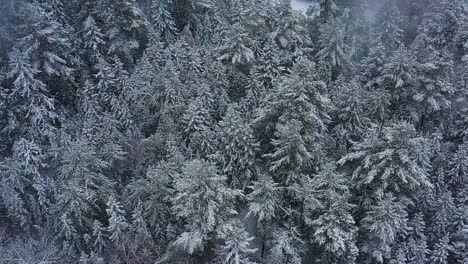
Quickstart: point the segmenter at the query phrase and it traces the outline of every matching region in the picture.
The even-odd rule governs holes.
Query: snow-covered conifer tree
[[[121,204],[115,198],[111,196],[106,204],[107,208],[106,207],[106,212],[109,218],[109,224],[107,230],[109,234],[109,239],[113,242],[117,244],[122,243],[125,238],[125,234],[128,228],[128,224],[125,218],[125,212]]]
[[[228,110],[224,118],[219,124],[218,132],[221,150],[218,153],[220,161],[222,165],[222,172],[226,174],[231,185],[237,187],[235,188],[243,189],[249,185],[251,180],[256,172],[255,162],[258,145],[255,140],[252,129],[248,125],[234,105],[227,109]]]
[[[385,259],[389,259],[392,247],[400,233],[405,231],[407,227],[407,214],[404,205],[396,200],[396,198],[391,195],[386,195],[373,206],[371,208],[365,215],[365,216],[361,221],[363,239],[361,240],[363,244],[361,247],[362,251],[367,254],[378,263],[383,263]]]
[[[218,252],[218,256],[222,263],[231,264],[253,264],[256,263],[249,260],[250,255],[258,250],[252,247],[251,243],[254,237],[250,237],[243,227],[239,221],[235,221],[226,224],[221,227],[218,236],[224,241],[223,245],[219,248]]]
[[[171,10],[172,0],[153,0],[153,4],[151,8],[152,12],[153,12],[152,17],[152,21],[157,31],[167,41],[171,41],[176,37],[177,31],[176,25],[173,19],[171,14]]]
[[[374,198],[381,198],[385,192],[393,192],[397,198],[402,197],[415,197],[415,190],[422,190],[432,187],[428,173],[431,168],[429,161],[430,149],[431,146],[429,140],[423,137],[419,136],[414,127],[409,122],[400,122],[384,128],[381,132],[376,128],[371,129],[362,141],[355,144],[349,154],[344,156],[339,162],[341,164],[348,162],[356,162],[352,173],[353,179],[357,187],[362,190],[365,189],[373,192]]]
[[[318,213],[318,217],[310,223],[313,228],[313,241],[324,248],[324,261],[337,262],[344,263],[353,262],[358,253],[358,249],[356,245],[356,238],[357,228],[351,212],[354,206],[349,203],[350,193],[347,181],[343,174],[336,173],[334,164],[326,164],[321,172],[312,179],[312,188],[315,195],[319,202],[319,208],[317,212],[311,212],[312,216]]]
[[[177,241],[187,252],[192,253],[197,250],[203,249],[205,242],[211,240],[214,232],[218,228],[222,226],[231,217],[237,213],[233,206],[236,199],[243,194],[239,191],[230,189],[225,186],[226,177],[220,175],[213,163],[201,160],[194,160],[188,162],[183,169],[182,173],[176,180],[175,186],[177,191],[176,195],[173,199],[173,209],[180,220],[185,221],[185,232],[180,235]]]

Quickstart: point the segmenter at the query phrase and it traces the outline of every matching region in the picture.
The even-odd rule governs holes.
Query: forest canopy
[[[288,0],[4,0],[0,6],[0,263],[129,263],[295,264],[304,263],[468,263],[468,2],[464,0],[313,0],[300,4],[308,10],[295,9]]]

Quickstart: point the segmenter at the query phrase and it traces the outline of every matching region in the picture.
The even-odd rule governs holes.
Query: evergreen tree
[[[249,255],[250,255],[258,250],[250,247],[251,242],[255,237],[249,237],[248,233],[244,229],[239,222],[235,222],[226,224],[227,225],[222,226],[219,232],[219,237],[224,240],[224,245],[222,245],[220,249],[218,254],[220,259],[222,263],[233,264],[251,264],[256,263],[249,260]]]
[[[363,252],[367,254],[379,263],[383,263],[385,259],[391,257],[389,255],[399,233],[404,232],[407,228],[407,214],[404,206],[391,195],[387,195],[381,199],[377,201],[376,205],[372,206],[361,221],[363,235],[361,248]]]
[[[275,211],[279,208],[280,204],[279,190],[278,185],[274,182],[272,178],[267,176],[261,176],[258,181],[253,182],[253,185],[248,188],[253,190],[247,196],[247,200],[250,202],[248,214],[256,216],[258,222],[268,222],[272,220],[275,216]]]
[[[103,46],[106,44],[105,37],[95,20],[90,14],[83,23],[83,29],[84,47],[92,51],[91,57],[99,57],[99,54],[103,54]]]
[[[382,43],[376,43],[370,47],[369,54],[361,60],[360,75],[359,77],[361,82],[365,84],[365,88],[366,87],[373,89],[377,88],[379,84],[381,76],[383,76],[383,68],[389,58],[387,56],[385,52],[385,48]]]
[[[317,54],[318,59],[325,62],[329,63],[333,67],[340,67],[347,68],[353,66],[350,57],[350,48],[345,41],[345,34],[344,27],[341,23],[342,20],[338,20],[326,24],[322,26],[319,40],[320,48]]]
[[[216,167],[212,164],[206,161],[200,160],[194,160],[187,163],[184,167],[181,175],[177,178],[175,183],[177,194],[173,200],[173,209],[176,213],[179,220],[186,221],[185,228],[185,232],[180,235],[177,242],[182,245],[190,254],[196,250],[203,249],[205,242],[210,240],[217,227],[225,223],[232,215],[236,213],[233,206],[236,198],[242,195],[242,192],[225,187],[225,177],[218,174]]]
[[[409,263],[415,263],[413,264],[422,263],[428,263],[428,255],[429,251],[428,249],[427,238],[425,234],[426,230],[426,225],[424,219],[424,215],[418,212],[411,220],[408,224],[410,228],[409,236],[408,241],[408,257]]]
[[[339,10],[339,6],[337,4],[335,0],[321,0],[319,1],[320,13],[320,17],[323,23],[327,23],[334,19],[338,14]]]
[[[348,202],[350,194],[347,182],[343,175],[335,172],[335,168],[331,163],[324,166],[323,171],[313,178],[312,182],[313,190],[320,204],[317,218],[311,222],[314,231],[313,240],[324,248],[324,261],[346,263],[352,263],[357,255],[358,250],[355,244],[357,229],[353,218],[351,212],[353,205]]]
[[[97,220],[95,220],[93,225],[92,232],[93,240],[94,238],[93,246],[97,253],[102,253],[106,245],[105,234],[106,230],[101,223]]]
[[[172,4],[172,0],[153,0],[152,10],[153,12],[152,17],[152,21],[157,31],[166,41],[170,41],[174,39],[177,33],[177,29],[174,21],[172,17],[170,8]]]
[[[455,236],[454,241],[452,247],[452,251],[454,255],[455,259],[462,263],[467,261],[468,260],[468,256],[466,253],[466,243],[468,240],[468,228],[466,224],[465,223]]]
[[[455,193],[455,197],[457,197],[462,202],[466,202],[467,193],[466,192],[466,187],[468,183],[468,155],[467,151],[468,147],[465,145],[460,145],[458,151],[450,158],[449,165],[449,169],[448,173],[450,186],[451,186]]]
[[[254,59],[254,55],[253,51],[249,47],[249,41],[248,37],[243,28],[241,24],[237,23],[230,27],[229,31],[226,35],[226,39],[223,41],[223,45],[218,48],[220,55],[219,60],[227,60],[233,64],[248,62]]]
[[[425,116],[441,110],[450,106],[449,98],[450,98],[454,91],[450,78],[451,70],[451,63],[445,54],[439,54],[432,50],[427,54],[425,54],[425,63],[421,64],[419,69],[417,90],[414,92],[413,97],[420,109],[416,109],[417,112],[421,113],[422,117],[420,118],[425,118]]]
[[[153,88],[158,89],[156,93],[156,99],[162,101],[163,113],[165,111],[170,115],[174,117],[180,117],[186,109],[185,104],[187,104],[186,93],[185,88],[186,90],[186,85],[182,84],[181,75],[172,61],[168,61],[164,67],[159,73],[158,76],[162,81],[161,86],[163,87],[157,86]],[[156,101],[155,104],[160,102]]]
[[[252,68],[252,81],[256,82],[254,87],[260,89],[260,91],[257,91],[257,95],[261,100],[264,95],[260,93],[262,93],[273,88],[273,84],[276,78],[285,69],[281,65],[281,61],[278,54],[275,52],[277,48],[276,44],[268,41],[260,52],[259,56],[258,61]]]
[[[410,100],[412,96],[412,91],[415,91],[417,68],[416,59],[414,53],[403,46],[401,46],[383,67],[382,76],[380,80],[381,85],[387,89],[391,95],[390,103],[393,105],[399,105],[401,106],[395,114],[405,115],[408,116],[405,106],[407,107],[410,103]],[[409,112],[409,116],[411,116],[412,112]]]
[[[268,102],[265,109],[261,109],[259,122],[265,121],[276,122],[276,128],[275,139],[271,142],[275,148],[274,152],[266,155],[271,158],[272,162],[270,170],[276,171],[280,168],[282,172],[293,171],[299,172],[306,168],[312,168],[318,165],[322,152],[322,147],[319,142],[322,142],[326,134],[327,129],[326,125],[329,121],[329,100],[325,92],[325,84],[317,78],[314,71],[313,64],[306,61],[298,61],[294,67],[291,74],[283,78],[278,84],[271,96],[267,98]]]
[[[140,201],[132,214],[131,228],[133,232],[134,232],[138,235],[144,238],[146,238],[150,236],[149,230],[147,229],[146,222],[144,218],[144,212],[143,207],[141,202]]]
[[[281,193],[281,188],[274,182],[272,178],[266,175],[260,175],[258,181],[254,181],[252,186],[248,188],[252,190],[246,197],[249,203],[248,212],[246,216],[247,217],[252,215],[256,217],[259,230],[257,232],[256,237],[261,240],[261,249],[260,253],[262,258],[264,257],[267,240],[268,240],[272,229],[271,224],[276,217],[279,217],[279,212],[281,209],[282,198]]]
[[[300,17],[296,16],[292,9],[290,1],[286,0],[281,0],[276,2],[275,8],[277,9],[275,17],[275,29],[273,32],[272,36],[279,48],[280,48],[284,51],[283,54],[287,57],[283,59],[286,63],[290,64],[294,62],[294,57],[302,53],[302,49],[305,44],[309,44],[304,26],[300,21]]]
[[[4,159],[0,164],[3,187],[4,192],[1,197],[10,215],[16,218],[21,225],[30,225],[36,223],[38,224],[44,221],[44,218],[50,204],[50,193],[54,186],[52,180],[44,174],[46,157],[40,147],[32,141],[21,138],[14,144],[12,157]]]
[[[447,48],[451,49],[459,27],[459,22],[463,13],[463,1],[455,0],[453,1],[446,0],[442,1],[429,1],[429,5],[426,7],[428,11],[424,14],[423,21],[423,29],[426,33],[431,44],[435,47],[439,49]]]
[[[348,148],[352,142],[358,141],[365,131],[369,126],[370,122],[369,118],[365,116],[364,102],[360,99],[366,94],[358,81],[356,79],[349,81],[341,77],[338,81],[338,87],[336,90],[336,96],[332,99],[336,100],[335,106],[332,112],[333,119],[336,123],[332,130],[333,133],[336,137],[339,150],[339,153],[343,153],[348,150]]]
[[[430,260],[432,263],[443,264],[449,263],[449,252],[451,249],[451,247],[449,243],[449,236],[445,235],[438,241],[431,253]]]
[[[148,22],[142,11],[135,0],[117,0],[115,1],[107,2],[107,7],[104,12],[106,24],[110,25],[108,33],[110,44],[108,53],[119,55],[120,60],[128,63],[133,66],[137,58],[140,58],[147,44],[149,31],[148,26]]]
[[[402,28],[403,25],[402,16],[397,6],[395,1],[386,1],[380,9],[380,13],[378,16],[377,25],[374,33],[377,40],[377,44],[383,46],[385,51],[386,56],[390,56],[395,51],[403,45],[404,37],[404,32]]]
[[[256,152],[258,145],[255,141],[253,134],[253,132],[242,118],[239,112],[232,105],[228,110],[223,120],[219,123],[219,127],[217,133],[220,137],[219,141],[221,149],[218,154],[220,160],[222,171],[227,177],[231,185],[239,189],[243,189],[250,184],[250,180],[255,176],[256,170],[255,166]]]
[[[271,245],[267,259],[268,263],[280,264],[278,263],[293,264],[298,264],[302,263],[300,255],[302,250],[301,250],[300,246],[302,242],[298,237],[297,231],[293,229],[291,230],[279,229],[273,233],[272,237]]]
[[[280,170],[281,172],[286,178],[282,180],[288,186],[293,185],[297,179],[296,177],[300,177],[302,169],[310,167],[314,158],[313,156],[308,148],[308,142],[302,138],[301,130],[303,129],[300,122],[296,120],[292,120],[285,124],[277,124],[277,132],[275,133],[276,139],[272,139],[272,144],[275,148],[275,152],[267,156],[273,160],[270,171],[274,172]]]
[[[21,3],[20,9],[18,13],[18,19],[21,23],[16,27],[18,41],[15,46],[18,51],[27,55],[38,71],[52,77],[60,77],[66,79],[71,76],[72,70],[70,63],[76,60],[71,53],[72,46],[67,32],[63,25],[58,22],[52,13],[46,11],[43,6],[37,2],[31,3]]]
[[[104,203],[106,198],[111,194],[113,182],[104,175],[104,171],[111,165],[108,162],[100,158],[94,146],[88,140],[81,139],[70,143],[68,147],[62,155],[62,161],[60,169],[60,177],[57,184],[58,191],[56,195],[56,203],[54,204],[55,228],[60,235],[70,244],[80,248],[83,242],[79,237],[81,232],[89,232],[93,226],[94,222],[93,218],[95,214],[102,213],[96,205],[99,202]]]
[[[10,218],[20,222],[23,225],[27,225],[29,222],[29,214],[26,205],[25,199],[22,197],[25,183],[24,183],[18,179],[22,179],[16,176],[21,172],[17,169],[17,164],[15,164],[13,160],[5,160],[0,164],[2,185],[1,186],[2,193],[1,197],[3,206],[7,211]]]
[[[62,25],[68,27],[70,26],[69,20],[70,20],[68,15],[65,10],[67,6],[67,4],[62,0],[46,0],[42,2],[44,2],[46,11],[50,11],[52,15],[57,18],[58,22]]]
[[[182,123],[184,127],[184,131],[185,137],[187,142],[190,142],[191,135],[197,132],[200,132],[208,128],[211,128],[212,124],[212,119],[206,105],[199,99],[201,98],[195,98],[189,105],[185,113],[182,118]]]
[[[400,122],[387,127],[380,132],[374,127],[361,142],[357,142],[352,148],[352,152],[344,156],[339,162],[341,164],[351,161],[357,162],[352,173],[353,179],[358,189],[362,190],[365,189],[372,191],[376,198],[381,197],[387,192],[392,192],[399,197],[407,197],[414,198],[415,191],[432,187],[428,173],[431,167],[429,162],[430,148],[431,146],[428,140],[419,136],[412,125],[406,122]]]
[[[106,212],[109,218],[109,224],[107,230],[110,234],[109,239],[113,242],[117,244],[122,243],[123,239],[125,239],[125,233],[128,227],[128,223],[126,221],[125,217],[125,213],[122,206],[115,198],[111,196],[106,204],[107,207]]]
[[[11,97],[8,103],[18,105],[8,118],[14,118],[21,121],[26,127],[11,128],[24,130],[30,127],[36,133],[41,132],[45,135],[52,130],[52,124],[57,116],[55,109],[55,100],[49,96],[50,94],[45,83],[38,78],[39,69],[37,69],[37,64],[31,60],[29,52],[22,52],[16,49],[9,55],[10,63],[10,70],[6,76],[12,79],[13,88],[9,96]]]
[[[97,71],[95,75],[96,79],[97,79],[97,83],[96,87],[99,98],[103,102],[103,106],[107,105],[110,101],[111,95],[113,92],[115,85],[115,79],[116,77],[112,71],[111,65],[103,58],[99,58],[98,62],[95,67]]]
[[[433,206],[434,214],[432,220],[434,224],[432,226],[432,235],[439,237],[443,236],[450,231],[451,227],[450,227],[454,220],[456,207],[455,207],[451,192],[447,189],[444,183],[437,183],[437,196],[435,199]]]
[[[136,231],[141,234],[146,235],[146,231],[154,230],[159,230],[163,231],[164,227],[169,225],[172,220],[171,199],[172,199],[175,193],[174,187],[172,185],[173,178],[177,171],[172,167],[177,165],[171,162],[164,162],[148,169],[145,177],[141,179],[136,179],[128,185],[129,198],[132,204],[136,205],[135,213],[138,217],[133,219],[134,221],[138,220],[138,225],[133,224],[131,228],[136,228]],[[149,230],[147,230],[143,224],[147,222],[148,224]],[[140,201],[142,207],[140,212]],[[164,232],[161,233],[165,236]]]
[[[220,153],[216,153],[216,148],[220,147],[216,141],[216,133],[211,128],[207,127],[203,127],[200,131],[197,131],[193,133],[190,139],[190,147],[194,153],[203,158],[207,158],[217,160],[224,162],[222,157],[217,155]]]

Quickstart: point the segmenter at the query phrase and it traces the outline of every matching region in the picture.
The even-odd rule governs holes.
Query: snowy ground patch
[[[309,7],[314,3],[312,2],[301,0],[292,0],[291,3],[293,9],[305,13]]]

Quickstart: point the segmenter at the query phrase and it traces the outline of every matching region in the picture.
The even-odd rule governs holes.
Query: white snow
[[[312,5],[314,3],[310,2],[307,2],[303,0],[292,0],[291,3],[293,9],[299,11],[303,12],[304,14],[307,11],[308,7]]]

